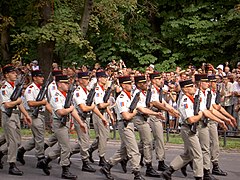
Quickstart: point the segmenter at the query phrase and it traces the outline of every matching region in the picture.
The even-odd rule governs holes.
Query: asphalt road
[[[8,165],[6,161],[6,155],[3,159],[4,163],[4,168],[0,172],[0,180],[12,180],[16,179],[33,180],[39,180],[37,179],[46,180],[52,180],[61,179],[61,168],[57,162],[57,160],[52,161],[50,164],[52,167],[50,176],[46,176],[41,169],[36,169],[36,165],[37,161],[34,155],[34,150],[26,153],[25,158],[26,163],[24,166],[17,162],[17,166],[24,172],[24,176],[13,176],[8,174]],[[240,173],[239,169],[240,165],[240,153],[230,152],[221,152],[220,161],[220,167],[228,172],[228,176],[224,177],[218,176],[218,179],[223,180],[231,180],[240,179]],[[72,163],[70,170],[73,173],[78,175],[78,179],[85,180],[94,180],[107,179],[100,173],[98,163],[99,159],[96,152],[94,152],[94,158],[96,163],[92,164],[95,169],[97,169],[96,173],[90,173],[81,171],[82,163],[80,159],[80,155],[73,155],[71,159]],[[131,170],[128,165],[128,173],[123,173],[121,168],[119,164],[114,166],[111,171],[113,176],[116,180],[120,180],[133,179],[133,175],[131,174]],[[166,163],[169,164],[172,159],[177,155],[183,153],[182,145],[175,146],[171,146],[167,145],[166,148]],[[117,150],[119,146],[119,142],[111,141],[108,144],[108,148],[106,157],[108,158],[113,155],[116,150]],[[188,177],[186,178],[178,171],[173,174],[172,179],[174,180],[189,179],[193,179],[192,172],[188,166]],[[157,167],[157,162],[154,155],[153,165],[156,170]],[[158,178],[150,178],[144,176],[146,180],[160,179]],[[141,170],[142,174],[145,174],[145,166]],[[50,148],[47,152],[51,150]]]

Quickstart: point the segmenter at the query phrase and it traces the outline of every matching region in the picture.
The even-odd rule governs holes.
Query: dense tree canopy
[[[160,1],[156,0],[60,0],[30,0],[26,1],[20,0],[1,0],[0,5],[1,59],[2,65],[13,60],[22,60],[25,64],[34,59],[39,59],[44,65],[49,66],[54,61],[64,66],[71,65],[73,61],[80,65],[93,65],[93,63],[98,62],[105,64],[114,59],[118,60],[123,59],[128,67],[145,67],[151,63],[156,65],[157,70],[172,70],[178,65],[185,67],[190,62],[199,66],[202,62],[212,62],[214,65],[228,61],[234,66],[239,59],[240,5],[236,0],[218,0],[220,1],[200,0],[189,1],[183,0],[174,1],[164,0]]]

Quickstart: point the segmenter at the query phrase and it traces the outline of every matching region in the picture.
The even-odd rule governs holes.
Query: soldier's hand
[[[201,118],[203,115],[203,113],[204,112],[200,111],[199,110],[198,115],[200,115]]]
[[[219,124],[221,128],[225,131],[229,130],[228,129],[225,123],[223,122],[225,121],[220,121]]]
[[[102,120],[102,121],[105,127],[108,127],[108,122],[105,118],[103,119]]]
[[[174,109],[170,109],[169,113],[171,113],[169,114],[177,118],[181,116],[180,115],[179,111],[178,111]]]
[[[86,124],[82,122],[83,123],[78,124],[80,125],[80,127],[84,133],[87,133],[87,125]]]
[[[32,118],[28,115],[26,116],[24,116],[24,120],[30,127],[32,124]]]
[[[133,111],[133,115],[134,117],[137,113],[138,112],[137,109],[134,109]]]
[[[69,107],[70,113],[74,110],[74,106],[72,105]]]
[[[47,100],[45,99],[44,98],[41,102],[42,105],[46,105],[47,104]]]
[[[163,120],[165,120],[166,119],[161,112],[158,112],[157,114],[157,118],[158,117]]]
[[[228,118],[225,119],[226,124],[231,126],[234,127],[234,125],[230,119]]]
[[[237,127],[237,120],[233,117],[230,118],[232,123],[233,123],[234,126],[232,127]]]

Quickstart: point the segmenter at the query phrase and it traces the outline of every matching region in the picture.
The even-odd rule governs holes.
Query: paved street
[[[26,164],[23,166],[18,163],[18,168],[24,171],[24,175],[19,177],[15,176],[8,175],[8,166],[6,162],[6,157],[3,158],[4,162],[4,169],[0,170],[0,179],[7,180],[17,179],[32,180],[39,180],[37,179],[46,180],[55,180],[61,178],[61,167],[57,163],[57,159],[50,163],[52,167],[51,174],[50,176],[45,176],[41,169],[37,169],[35,168],[37,160],[34,156],[34,151],[30,151],[25,154],[25,158]],[[228,172],[228,177],[219,177],[220,180],[232,180],[239,179],[240,175],[239,166],[240,168],[240,158],[239,153],[227,152],[222,152],[220,160],[221,167]],[[93,173],[82,172],[81,167],[82,163],[79,155],[72,156],[71,161],[72,161],[71,172],[78,175],[78,179],[96,180],[105,179],[105,177],[101,174],[99,170],[97,152],[94,152],[94,156],[95,162],[92,166],[97,169],[97,172],[92,174]],[[112,174],[116,180],[120,180],[133,179],[130,168],[128,166],[128,171],[125,175],[122,171],[120,165],[118,165],[112,168]],[[167,164],[177,155],[183,151],[182,146],[167,146],[166,155],[166,160]],[[109,157],[118,149],[119,143],[118,142],[110,141],[108,145],[107,157]],[[188,177],[184,178],[180,172],[175,172],[172,179],[180,180],[183,179],[193,179],[192,172],[188,168]],[[157,162],[155,159],[153,163],[154,168],[158,167],[157,166]],[[144,176],[145,179],[152,180],[157,178],[149,178]],[[144,175],[145,169],[146,168],[142,168],[141,170]]]

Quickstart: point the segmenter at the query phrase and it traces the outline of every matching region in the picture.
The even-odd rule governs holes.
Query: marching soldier
[[[164,137],[163,135],[163,128],[162,124],[161,119],[157,118],[154,116],[149,116],[148,121],[152,131],[155,142],[155,147],[156,157],[158,161],[158,170],[160,171],[164,171],[169,167],[164,163],[165,157]],[[172,116],[178,117],[180,113],[171,106],[162,98],[163,99],[158,99],[162,97],[160,93],[161,90],[162,78],[158,72],[154,72],[156,73],[151,73],[149,76],[151,81],[152,87],[151,91],[152,95],[151,99],[151,103],[153,106],[151,109],[156,112],[158,112],[160,108],[161,109],[171,113]]]
[[[9,174],[16,175],[23,175],[23,172],[19,170],[16,166],[16,159],[18,147],[20,146],[21,142],[20,128],[19,110],[21,111],[26,118],[27,123],[30,125],[32,121],[31,117],[30,117],[25,109],[24,109],[21,98],[19,97],[16,101],[12,101],[10,98],[15,88],[15,82],[17,78],[17,74],[14,66],[9,65],[4,67],[3,66],[2,72],[3,71],[4,76],[6,79],[6,81],[2,87],[1,90],[0,98],[2,115],[2,125],[7,144],[8,150],[7,154],[8,156],[7,161],[10,165],[9,170]],[[6,114],[7,110],[7,108],[14,108],[10,117]]]
[[[90,118],[91,112],[94,112],[102,121],[106,127],[108,123],[104,116],[102,115],[98,109],[94,104],[92,100],[91,105],[87,105],[86,103],[89,97],[88,96],[89,93],[87,89],[87,86],[89,82],[89,76],[88,72],[80,72],[79,71],[78,76],[79,85],[74,92],[73,99],[74,104],[76,109],[77,109],[78,113],[82,120],[86,123],[87,127],[87,133],[84,133],[75,120],[74,121],[74,126],[77,133],[79,142],[74,148],[71,153],[76,153],[80,152],[82,161],[83,162],[82,169],[84,171],[91,172],[95,172],[96,170],[92,167],[90,166],[89,161],[89,155],[88,151],[90,142],[90,136],[89,132],[90,128]],[[94,96],[94,94],[91,95]]]
[[[134,175],[134,180],[144,180],[140,173],[140,164],[139,166],[140,159],[140,155],[136,139],[134,132],[134,125],[132,121],[132,119],[137,113],[136,109],[131,112],[130,113],[129,108],[133,100],[134,99],[132,94],[131,93],[132,88],[130,76],[122,76],[124,77],[119,77],[119,82],[121,86],[123,89],[116,101],[117,107],[118,128],[121,140],[121,144],[120,149],[116,151],[114,155],[110,158],[107,164],[103,166],[100,170],[107,178],[108,179],[115,179],[111,176],[110,169],[119,162],[120,162],[124,159],[126,159],[126,156],[131,158],[130,159],[132,168],[132,171]]]
[[[48,95],[47,93],[48,98],[48,102],[50,102],[51,96],[52,98],[53,94],[54,96],[57,90],[57,85],[55,80],[56,78],[56,76],[61,75],[62,75],[62,71],[60,70],[53,70],[52,73],[53,81],[49,84],[48,89]],[[57,142],[57,138],[56,138],[54,133],[53,133],[44,144],[44,150],[45,150],[49,147],[50,147],[54,146]]]
[[[215,177],[210,174],[210,140],[208,122],[208,118],[215,121],[219,123],[221,127],[222,127],[226,130],[227,128],[224,122],[220,119],[218,118],[221,118],[219,113],[216,111],[209,111],[211,110],[207,108],[207,95],[206,91],[209,87],[209,83],[208,79],[207,74],[195,74],[195,80],[199,88],[198,90],[200,94],[201,101],[200,104],[200,108],[204,114],[203,118],[200,120],[198,126],[197,125],[198,130],[198,134],[203,155],[203,166],[204,174],[203,179],[206,180],[216,179]],[[224,120],[228,121],[229,120],[223,117]]]
[[[24,145],[18,149],[17,160],[18,161],[25,165],[24,154],[26,151],[30,151],[35,147],[36,151],[36,155],[38,159],[38,161],[44,158],[44,143],[45,123],[45,112],[46,108],[50,113],[51,111],[51,107],[49,103],[47,101],[46,97],[41,101],[36,101],[38,95],[43,84],[44,80],[43,73],[39,70],[35,70],[37,71],[32,71],[32,77],[33,83],[29,85],[26,89],[25,93],[25,97],[29,107],[30,107],[29,114],[31,114],[32,122],[31,130],[33,135],[32,139],[31,139]],[[33,116],[32,114],[34,110],[36,107],[40,107],[39,113],[37,117]]]
[[[193,85],[193,83],[191,79],[187,80],[181,81],[179,83],[183,93],[182,99],[180,101],[178,109],[179,110],[182,121],[181,130],[181,135],[184,142],[184,154],[182,154],[174,158],[174,160],[170,163],[170,167],[162,173],[163,177],[167,180],[171,180],[171,176],[174,172],[181,168],[186,164],[193,160],[193,166],[194,170],[193,172],[195,179],[200,180],[202,179],[203,175],[203,157],[201,149],[200,142],[198,136],[198,134],[196,133],[191,132],[191,126],[195,123],[196,123],[202,118],[203,114],[201,110],[197,113],[199,114],[194,115],[194,95],[196,91],[196,90]]]
[[[102,166],[108,162],[105,159],[106,148],[107,144],[107,140],[109,137],[110,128],[109,130],[109,122],[107,126],[106,126],[105,122],[100,119],[97,114],[93,113],[92,117],[93,121],[94,129],[96,134],[96,138],[94,142],[91,145],[88,151],[89,153],[89,158],[91,162],[95,162],[92,158],[92,153],[98,148],[100,160],[99,162],[99,166]],[[101,72],[96,72],[97,82],[97,84],[95,90],[95,96],[94,101],[100,112],[103,112],[104,117],[107,117],[107,112],[112,120],[114,120],[113,116],[107,107],[111,104],[108,102],[104,102],[103,99],[105,93],[105,89],[104,87],[106,84],[108,76],[106,75],[105,71],[99,71]]]
[[[76,110],[72,105],[68,108],[64,108],[66,98],[68,89],[69,89],[69,81],[67,76],[65,75],[59,75],[61,76],[56,76],[56,81],[58,89],[57,90],[54,96],[51,97],[50,103],[52,107],[52,109],[53,115],[52,113],[53,121],[53,129],[58,142],[58,149],[55,150],[49,153],[47,157],[43,159],[38,162],[38,167],[42,169],[46,175],[50,175],[50,172],[48,166],[49,162],[50,162],[60,156],[60,164],[62,167],[62,176],[60,176],[64,179],[77,179],[77,176],[72,174],[69,170],[70,165],[70,161],[69,159],[71,151],[69,136],[69,129],[68,125],[62,124],[61,119],[61,118],[70,114],[72,115],[74,119],[78,122],[84,133],[85,131],[86,133],[86,129],[85,125],[80,118]]]
[[[210,149],[211,161],[213,166],[212,170],[212,174],[217,175],[223,176],[227,176],[227,172],[224,172],[219,166],[219,153],[220,155],[219,145],[218,130],[217,123],[214,121],[210,120],[209,123],[210,144]],[[234,126],[236,127],[237,126],[236,121],[236,119],[227,112],[219,103],[216,99],[217,93],[221,93],[219,92],[217,92],[216,79],[215,75],[209,75],[208,78],[210,82],[210,87],[212,87],[208,90],[210,91],[212,96],[211,101],[211,106],[215,109],[222,113],[225,116],[230,119],[233,125]]]
[[[149,124],[147,121],[147,116],[151,115],[161,119],[164,119],[161,112],[155,112],[147,108],[146,101],[146,95],[147,85],[146,81],[145,76],[135,76],[134,78],[137,89],[135,90],[134,95],[140,91],[140,99],[138,103],[137,107],[138,112],[136,116],[133,117],[133,121],[135,126],[138,130],[143,148],[144,159],[145,159],[147,169],[146,170],[146,176],[153,177],[160,177],[159,173],[153,169],[152,164],[152,138],[151,129]]]

